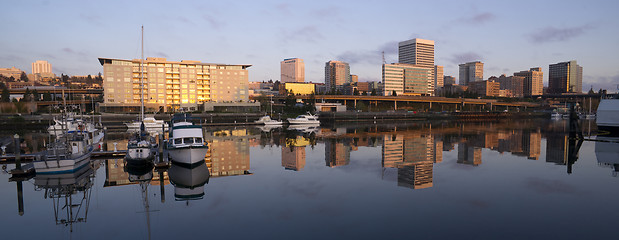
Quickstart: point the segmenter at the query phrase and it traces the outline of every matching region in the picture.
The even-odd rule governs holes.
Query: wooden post
[[[17,170],[21,170],[21,160],[20,141],[19,136],[20,135],[16,134],[14,136],[14,140],[15,148],[14,146],[15,152],[15,160],[16,168]]]

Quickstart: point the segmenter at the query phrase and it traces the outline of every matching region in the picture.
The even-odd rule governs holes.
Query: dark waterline
[[[409,238],[518,239],[551,239],[613,238],[619,215],[616,166],[617,159],[608,158],[619,151],[619,143],[584,141],[576,154],[568,136],[566,121],[527,120],[486,123],[425,122],[394,125],[356,124],[317,129],[204,128],[210,148],[202,167],[190,169],[176,166],[164,171],[126,167],[122,159],[93,160],[90,167],[74,174],[59,176],[38,176],[23,182],[9,181],[11,165],[3,165],[0,177],[0,197],[3,238],[92,239],[125,239],[230,238],[361,239]],[[26,133],[24,144],[28,151],[42,150],[48,136],[43,133]],[[125,133],[111,133],[106,136],[107,150],[126,147]],[[74,223],[63,222],[69,209],[74,209]],[[19,209],[19,184],[23,195],[23,216]],[[66,200],[71,200],[74,207],[63,207]]]

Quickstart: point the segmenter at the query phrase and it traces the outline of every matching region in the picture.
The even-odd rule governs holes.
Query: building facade
[[[538,96],[543,94],[543,73],[540,67],[530,68],[530,70],[526,71],[514,72],[514,76],[524,77],[524,81],[523,92],[524,96]]]
[[[444,85],[444,67],[442,66],[435,65],[434,68],[434,74],[433,79],[434,77],[433,85],[435,90],[437,90],[443,87]]]
[[[35,74],[40,73],[38,74],[47,73],[52,73],[52,65],[46,61],[38,60],[31,64],[32,66],[32,73]]]
[[[470,82],[468,86],[468,91],[471,92],[478,94],[482,96],[490,96],[494,97],[499,96],[500,83],[498,82],[493,81],[489,80],[484,80],[486,81],[482,81]]]
[[[285,83],[290,82],[301,82],[301,83],[305,82],[305,67],[303,59],[297,58],[289,58],[291,59],[286,59],[280,63],[281,69],[281,82]]]
[[[500,89],[503,90],[509,90],[512,94],[507,96],[508,97],[523,97],[524,95],[524,77],[520,76],[510,76],[508,77],[504,74],[499,77],[497,81],[500,83]]]
[[[394,91],[398,95],[407,95],[430,96],[434,96],[433,77],[433,68],[424,67],[410,64],[395,63],[393,64],[383,64],[382,71],[382,81],[384,84],[384,96],[392,96]]]
[[[289,93],[291,92],[295,94],[306,95],[314,94],[315,92],[315,84],[311,83],[294,83],[290,82],[288,83],[284,83],[284,87],[287,92]]]
[[[479,61],[474,61],[476,62],[470,62],[462,64],[459,65],[459,80],[460,85],[466,85],[470,82],[478,81],[482,81],[483,79],[483,63]]]
[[[443,86],[448,85],[452,85],[456,84],[456,78],[452,76],[444,76],[443,79]]]
[[[549,80],[548,91],[551,93],[582,93],[582,67],[578,65],[576,61],[573,60],[568,62],[562,62],[555,64],[549,65]]]
[[[0,75],[4,76],[8,78],[12,77],[17,80],[20,79],[21,75],[23,71],[17,68],[13,67],[11,68],[0,68]]]
[[[398,43],[398,63],[413,64],[424,67],[433,68],[435,64],[434,63],[434,41],[416,38]]]
[[[325,84],[327,92],[341,90],[341,89],[345,83],[351,83],[350,67],[348,63],[340,61],[333,61],[333,60],[325,63]]]
[[[202,63],[198,61],[188,61],[184,60],[179,62],[168,61],[164,58],[147,58],[143,63],[143,86],[144,102],[148,111],[170,111],[211,101],[218,102],[248,102],[248,69],[252,65],[231,65],[208,63]],[[128,109],[135,106],[139,107],[142,90],[140,86],[141,78],[140,69],[141,59],[130,60],[99,58],[100,63],[104,69],[104,101],[103,105],[106,109],[121,107],[127,111],[133,111]]]

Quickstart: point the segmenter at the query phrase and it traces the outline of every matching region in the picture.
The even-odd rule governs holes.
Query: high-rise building
[[[416,38],[410,40],[399,42],[398,47],[398,62],[400,63],[413,64],[424,67],[433,68],[435,64],[434,63],[434,41]]]
[[[548,91],[551,93],[582,93],[582,67],[578,65],[576,61],[573,60],[568,62],[562,62],[555,64],[549,65],[549,80]]]
[[[470,62],[462,64],[459,65],[459,80],[460,85],[468,85],[469,82],[480,81],[484,80],[483,79],[483,63],[479,61],[474,61],[476,62]]]
[[[325,79],[326,91],[331,92],[329,91],[334,91],[341,88],[346,83],[351,83],[350,67],[348,63],[340,61],[332,61],[334,60],[325,63]]]
[[[52,73],[52,65],[46,61],[38,60],[33,63],[32,64],[32,72],[33,74],[42,73]]]
[[[523,97],[524,93],[525,77],[519,76],[510,76],[508,77],[503,74],[499,77],[497,81],[500,83],[500,89],[503,90],[509,90],[510,94],[508,97]]]
[[[434,78],[433,85],[435,90],[442,88],[444,85],[444,67],[442,66],[435,65],[434,68],[434,72],[433,76]]]
[[[146,111],[166,111],[174,109],[185,108],[191,109],[198,104],[211,101],[218,102],[248,102],[248,69],[252,65],[231,65],[208,63],[202,63],[198,61],[188,61],[184,60],[179,62],[168,61],[164,58],[147,58],[143,63],[143,89]],[[124,109],[128,111],[139,111],[141,91],[140,59],[128,60],[104,58],[98,58],[104,69],[104,102],[101,106],[107,109]]]
[[[384,96],[392,96],[394,91],[399,95],[411,95],[432,96],[434,95],[433,78],[433,67],[429,68],[416,65],[399,63],[395,63],[391,64],[383,64],[382,71],[382,81],[384,84]]]
[[[469,82],[468,87],[468,91],[474,93],[478,94],[482,96],[492,96],[494,97],[499,96],[500,84],[501,83],[490,80],[485,80],[483,81]]]
[[[305,67],[303,59],[297,58],[284,59],[280,64],[281,66],[281,82],[285,83],[290,82],[305,82]]]
[[[456,84],[456,78],[452,76],[444,76],[443,80],[443,84],[445,84],[442,86],[448,85],[452,85]]]
[[[524,77],[524,85],[523,90],[524,96],[534,96],[543,94],[543,73],[540,67],[532,68],[530,70],[526,71],[514,72],[514,76]]]

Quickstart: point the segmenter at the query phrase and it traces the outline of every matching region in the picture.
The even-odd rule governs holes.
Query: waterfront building
[[[325,81],[326,91],[329,92],[334,91],[341,90],[344,84],[351,82],[350,68],[348,63],[340,61],[331,60],[331,61],[325,63]]]
[[[315,92],[315,84],[311,83],[303,83],[287,82],[289,83],[284,83],[284,87],[287,92],[289,93],[291,92],[295,94],[306,95],[314,94]]]
[[[452,85],[456,84],[456,78],[452,76],[444,76],[443,79],[443,86],[448,85]]]
[[[284,59],[284,61],[280,62],[281,70],[281,83],[295,82],[299,82],[301,83],[305,82],[305,67],[303,59],[297,58],[290,58],[288,59]]]
[[[432,68],[435,66],[434,61],[434,40],[428,40],[417,38],[415,38],[410,40],[399,42],[398,47],[398,63],[412,64],[417,65],[423,67]]]
[[[578,63],[574,60],[566,62],[562,62],[555,64],[549,64],[549,80],[548,91],[551,93],[582,93],[582,74],[583,68],[577,64]]]
[[[537,96],[543,94],[543,73],[540,67],[530,68],[530,70],[526,71],[514,72],[514,76],[524,77],[524,81],[523,92],[524,96]]]
[[[391,64],[383,64],[382,71],[382,81],[384,84],[384,96],[391,96],[394,91],[399,95],[434,96],[433,77],[433,67],[430,68],[417,65],[397,63]]]
[[[13,67],[9,68],[0,68],[0,75],[4,76],[8,78],[12,77],[16,80],[19,80],[23,71],[17,68]]]
[[[468,85],[468,91],[483,96],[493,96],[491,97],[499,96],[500,83],[490,80],[486,80],[482,81],[470,82]]]
[[[183,60],[179,62],[168,61],[164,58],[148,58],[144,61],[143,88],[144,100],[146,111],[169,111],[183,108],[189,110],[196,110],[198,104],[211,101],[216,102],[248,102],[248,69],[252,65],[233,65],[209,63]],[[106,58],[98,58],[104,69],[104,102],[100,105],[104,111],[139,111],[140,107],[141,88],[140,59],[127,60]]]
[[[476,62],[470,62],[462,64],[459,65],[459,84],[464,86],[468,85],[468,83],[476,81],[482,81],[483,79],[483,63],[479,61],[474,61]]]

